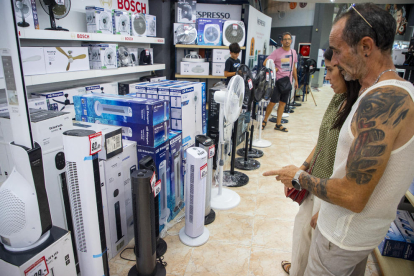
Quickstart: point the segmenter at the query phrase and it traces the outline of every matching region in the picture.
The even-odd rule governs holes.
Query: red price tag
[[[208,159],[212,158],[213,156],[214,158],[215,152],[215,146],[214,144],[210,146],[208,150]]]
[[[238,24],[233,24],[233,28],[235,31],[238,27]]]
[[[102,148],[102,132],[100,132],[93,134],[89,135],[90,149],[90,155],[92,155],[98,153]]]
[[[253,87],[252,81],[250,78],[248,81],[249,90],[251,90]]]
[[[269,74],[270,73],[266,72],[266,81],[269,81]]]
[[[24,271],[25,275],[26,276],[37,276],[39,275],[44,276],[49,275],[49,270],[46,263],[44,255],[42,258],[37,261]]]
[[[204,165],[200,167],[200,179],[204,179],[202,178],[206,177],[207,173],[207,163],[205,164]]]
[[[155,182],[155,172],[153,172],[153,174],[150,180],[152,190],[154,190]]]
[[[161,180],[158,180],[155,185],[153,190],[154,196],[155,198],[161,191]]]

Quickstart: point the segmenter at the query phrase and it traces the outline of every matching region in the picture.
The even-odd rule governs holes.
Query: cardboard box
[[[197,44],[200,45],[210,45],[221,46],[223,37],[222,38],[224,20],[220,19],[200,18],[198,19],[197,20]]]
[[[28,99],[28,108],[33,109],[38,109],[47,110],[48,108],[48,107],[47,103],[46,98],[42,97],[36,97]]]
[[[118,68],[118,45],[116,44],[97,44],[92,47],[92,60],[94,69],[113,69]]]
[[[95,85],[87,86],[85,88],[86,93],[98,93],[103,94],[118,95],[118,82],[113,82],[109,83],[104,83]]]
[[[112,12],[112,20],[113,28],[112,26],[113,32],[113,34],[122,35],[128,36],[131,35],[131,13],[126,11],[113,9]]]
[[[17,24],[18,30],[33,29],[40,29],[39,24],[36,5],[36,1],[34,0],[28,0],[30,1],[25,1],[21,2],[22,4],[22,9],[18,9],[16,4],[15,6],[16,1],[13,1],[14,8],[15,12],[15,17]],[[28,6],[25,4],[29,4]]]
[[[82,44],[81,46],[86,48],[88,49],[88,53],[89,59],[88,57],[89,63],[89,67],[91,70],[94,69],[94,65],[92,57],[93,53],[92,49],[94,45],[95,44]]]
[[[131,35],[134,36],[145,37],[147,32],[146,21],[145,14],[139,13],[134,13],[136,14],[131,14]]]
[[[153,37],[157,36],[156,35],[156,16],[147,14],[145,15],[146,23],[146,36]]]
[[[192,62],[180,62],[180,74],[183,75],[209,75],[209,62],[202,62],[198,63]]]
[[[196,24],[189,24],[179,23],[175,23],[173,24],[174,38],[174,45],[179,44],[187,44],[191,45],[192,44],[196,44],[197,40],[197,37],[196,37],[190,42],[184,43],[180,43],[178,40],[178,32],[179,30],[183,31],[182,30],[186,31],[194,29],[196,33],[197,29],[196,28]]]
[[[406,244],[406,243],[403,237],[394,222],[392,222],[387,234],[386,235],[384,239],[378,247],[379,251],[380,251],[381,255],[385,256],[398,258],[402,258]]]
[[[0,104],[0,113],[9,112],[8,108],[8,104],[6,103],[4,104]]]
[[[43,47],[21,47],[20,50],[23,67],[23,71],[25,76],[34,75],[46,74],[45,60]]]
[[[50,231],[50,236],[42,245],[23,253],[15,253],[5,250],[3,246],[0,247],[0,270],[2,275],[24,276],[39,275],[51,275],[70,276],[77,275],[71,237],[69,232],[53,225]]]
[[[193,0],[182,0],[176,3],[176,22],[189,23],[196,23],[197,15],[197,11],[196,9],[197,5],[197,1]]]
[[[44,54],[46,70],[46,74],[54,73],[71,72],[87,70],[90,70],[89,61],[89,57],[88,48],[84,47],[44,47]]]
[[[169,133],[170,145],[169,149],[170,165],[170,180],[171,182],[170,193],[168,196],[169,207],[171,212],[170,220],[173,220],[177,215],[184,207],[184,173],[182,161],[182,141],[181,132],[177,131],[172,131]]]
[[[223,76],[224,78],[225,64],[226,63],[214,63],[213,61],[212,66],[212,75],[215,76]]]
[[[225,63],[226,61],[230,56],[230,50],[228,49],[213,49],[213,51],[212,62],[214,63],[216,62]],[[242,57],[243,51],[240,51],[238,58],[238,59],[242,60]]]
[[[99,7],[91,6],[86,6],[85,8],[86,12],[87,32],[92,33],[96,33],[113,34],[112,11],[112,10]]]
[[[404,210],[397,210],[397,216],[394,222],[397,227],[400,231],[401,234],[405,240],[406,244],[402,258],[409,260],[414,261],[414,222],[412,218],[411,217],[409,212]]]

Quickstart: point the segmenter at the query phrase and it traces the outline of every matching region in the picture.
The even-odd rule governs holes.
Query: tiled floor
[[[263,275],[267,276],[286,275],[281,268],[280,264],[281,260],[290,260],[293,224],[294,218],[299,206],[290,200],[285,198],[283,192],[283,185],[272,178],[263,178],[262,173],[270,169],[277,168],[290,164],[300,166],[315,146],[317,140],[319,125],[326,108],[333,95],[332,89],[324,86],[319,92],[313,91],[318,106],[315,106],[309,94],[308,100],[289,117],[289,123],[285,125],[289,130],[288,134],[273,130],[274,124],[269,122],[263,134],[263,138],[272,142],[272,146],[264,149],[265,156],[259,159],[261,166],[259,170],[244,172],[250,177],[250,181],[246,186],[232,189],[241,195],[241,204],[233,209],[225,211],[216,211],[216,221],[207,227],[210,232],[210,239],[206,244],[200,247],[192,248],[186,246],[181,243],[177,235],[179,230],[184,226],[184,220],[177,224],[169,231],[170,235],[164,238],[168,245],[168,249],[164,259],[168,264],[166,268],[168,275],[199,275],[206,276],[219,275],[228,276],[232,275],[241,276]],[[110,268],[111,276],[122,276],[126,275],[135,262],[123,260],[118,255],[110,261]],[[374,256],[370,255],[365,275],[380,275],[377,262]],[[132,251],[127,249],[122,256],[134,259]]]

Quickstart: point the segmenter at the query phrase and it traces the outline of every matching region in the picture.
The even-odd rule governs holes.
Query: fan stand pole
[[[245,157],[238,158],[234,160],[234,165],[232,168],[232,170],[234,166],[238,169],[241,170],[255,170],[259,168],[260,168],[260,162],[252,158],[248,158],[248,151],[246,150],[244,156]],[[245,140],[246,138],[245,144],[246,149],[247,147],[247,143],[249,136],[248,132],[246,130],[246,135]],[[235,144],[234,142],[234,148],[235,146],[236,142]]]
[[[259,138],[253,141],[253,146],[261,148],[270,147],[272,143],[269,141],[265,140],[261,138],[262,130],[261,126],[263,121],[263,110],[264,100],[261,100],[260,104],[261,106],[261,112],[259,116]]]
[[[260,158],[264,155],[263,151],[253,148],[252,147],[253,135],[254,127],[252,122],[253,120],[252,116],[247,118],[249,119],[249,125],[247,126],[245,143],[245,147],[237,150],[237,154],[240,156],[245,156],[246,160],[248,158]],[[253,103],[251,103],[255,106],[257,104]],[[254,114],[254,111],[250,113],[250,114]]]

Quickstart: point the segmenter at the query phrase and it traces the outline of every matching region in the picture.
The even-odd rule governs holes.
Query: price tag
[[[90,149],[90,155],[92,155],[98,153],[102,148],[102,132],[100,132],[93,134],[89,135]]]
[[[248,81],[248,85],[250,91],[253,87],[252,80],[250,79]]]
[[[238,24],[233,24],[233,29],[236,30],[238,29]]]
[[[155,182],[155,172],[153,172],[153,174],[150,180],[152,190],[154,190]]]
[[[153,190],[154,196],[155,198],[161,191],[161,180],[158,180],[155,185]]]
[[[207,173],[207,163],[205,164],[204,165],[200,167],[200,179],[204,179],[202,178],[206,177]]]
[[[215,152],[215,146],[214,144],[210,146],[208,150],[208,159],[212,158],[213,156],[214,158]]]
[[[46,263],[44,255],[42,258],[37,261],[24,271],[25,275],[26,276],[44,276],[49,275],[49,270]]]
[[[145,50],[146,52],[147,57],[149,54],[149,50]]]
[[[106,140],[106,146],[107,154],[112,153],[112,152],[117,150],[121,148],[122,146],[122,142],[121,144],[122,139],[122,135],[121,134],[117,134],[117,135],[111,137],[107,139]]]
[[[269,74],[270,73],[266,72],[266,81],[269,81]]]

